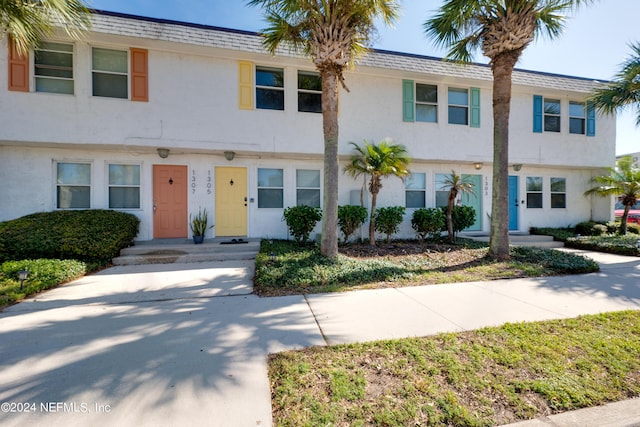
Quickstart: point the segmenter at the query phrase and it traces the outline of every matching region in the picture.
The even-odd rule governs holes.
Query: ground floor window
[[[422,208],[426,206],[426,198],[425,194],[426,190],[426,173],[411,173],[405,180],[405,199],[407,208]]]
[[[527,202],[527,208],[543,208],[543,198],[542,189],[543,191],[542,177],[527,177],[526,180]]]
[[[439,208],[442,207],[447,207],[448,205],[449,190],[446,185],[447,175],[445,174],[436,174],[435,181],[435,185],[436,193],[435,191],[436,201],[435,205]]]
[[[56,207],[59,209],[90,209],[91,180],[91,165],[86,163],[57,163],[56,172]]]
[[[109,208],[114,209],[140,209],[140,165],[109,164]]]
[[[550,180],[551,202],[551,208],[566,208],[566,178],[562,178],[552,177]]]
[[[320,170],[300,170],[296,170],[296,188],[297,206],[301,206],[304,205],[317,208],[320,207]]]
[[[258,208],[283,208],[283,169],[276,169],[258,168]]]

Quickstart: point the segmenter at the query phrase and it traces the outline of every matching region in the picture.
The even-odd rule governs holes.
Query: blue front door
[[[518,208],[519,204],[518,185],[518,176],[509,176],[508,184],[509,210],[509,230],[518,230]]]

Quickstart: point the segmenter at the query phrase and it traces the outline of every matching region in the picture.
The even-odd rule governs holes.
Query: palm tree
[[[614,113],[618,110],[621,110],[630,105],[634,105],[637,111],[636,125],[640,127],[640,43],[630,44],[633,54],[622,65],[622,69],[617,73],[615,79],[606,86],[595,90],[593,95],[590,100],[597,109],[605,113],[610,114]]]
[[[586,191],[585,195],[596,194],[602,196],[619,196],[624,209],[619,230],[619,234],[624,235],[627,231],[627,220],[629,211],[637,202],[640,197],[640,169],[633,167],[633,158],[630,156],[625,156],[618,160],[617,164],[617,168],[607,168],[608,175],[604,175],[593,177],[591,181],[599,185]]]
[[[474,185],[469,176],[463,176],[459,175],[454,171],[452,170],[450,175],[446,176],[442,184],[441,190],[447,190],[449,191],[446,217],[448,238],[451,243],[454,243],[455,239],[455,235],[453,225],[453,213],[455,202],[459,194],[471,194],[475,195]]]
[[[481,48],[484,55],[489,58],[493,77],[493,118],[494,122],[492,208],[489,255],[495,258],[509,259],[508,214],[508,165],[509,122],[512,78],[512,72],[523,51],[537,37],[544,33],[551,38],[557,37],[563,31],[564,13],[592,0],[447,0],[441,7],[436,16],[423,23],[427,36],[433,38],[438,44],[449,48],[447,59],[463,62],[471,62],[474,51]]]
[[[90,28],[89,12],[83,0],[9,0],[0,2],[0,35],[7,34],[14,44],[16,51],[21,55],[27,55],[30,49],[36,47],[40,41],[50,35],[54,26],[63,28],[71,38],[78,38],[82,32]]]
[[[380,18],[387,24],[391,24],[397,16],[398,8],[397,0],[250,0],[249,5],[263,6],[269,26],[264,30],[264,46],[273,54],[281,44],[288,43],[290,48],[301,51],[310,56],[320,75],[322,82],[322,104],[324,147],[324,189],[321,252],[325,257],[336,258],[338,251],[338,230],[337,226],[338,194],[338,139],[339,135],[338,118],[338,103],[339,83],[348,91],[344,79],[344,72],[353,62],[356,56],[365,52],[367,44],[375,30],[375,21]]]
[[[375,216],[377,196],[382,186],[382,177],[396,176],[402,179],[410,173],[407,167],[410,162],[407,151],[403,145],[395,144],[390,140],[387,139],[377,144],[364,141],[363,146],[359,146],[352,142],[355,152],[350,161],[343,170],[354,178],[365,175],[370,177],[369,184],[369,190],[371,194],[371,202],[369,232],[369,240],[371,245],[375,247]]]

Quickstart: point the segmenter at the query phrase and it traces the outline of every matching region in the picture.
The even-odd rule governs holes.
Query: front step
[[[174,239],[163,241],[138,242],[133,246],[121,250],[120,255],[112,260],[113,265],[132,265],[155,264],[185,263],[206,262],[255,259],[260,247],[260,240],[250,240],[245,238],[246,243],[227,244],[231,239],[220,239],[208,240],[201,244],[195,244],[185,239]]]
[[[521,234],[509,234],[509,244],[515,246],[523,246],[545,248],[559,248],[564,247],[564,242],[554,241],[552,236]],[[470,236],[468,238],[479,241],[488,242],[489,240],[489,236]]]

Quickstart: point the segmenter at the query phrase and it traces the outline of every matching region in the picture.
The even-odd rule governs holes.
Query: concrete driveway
[[[0,317],[0,426],[48,425],[137,426],[271,426],[270,392],[267,375],[267,355],[272,352],[326,344],[426,335],[517,321],[531,321],[626,309],[640,309],[640,259],[589,253],[601,263],[602,272],[587,275],[389,289],[321,295],[262,298],[250,294],[253,271],[252,261],[124,267],[115,267],[81,279],[4,310]]]

